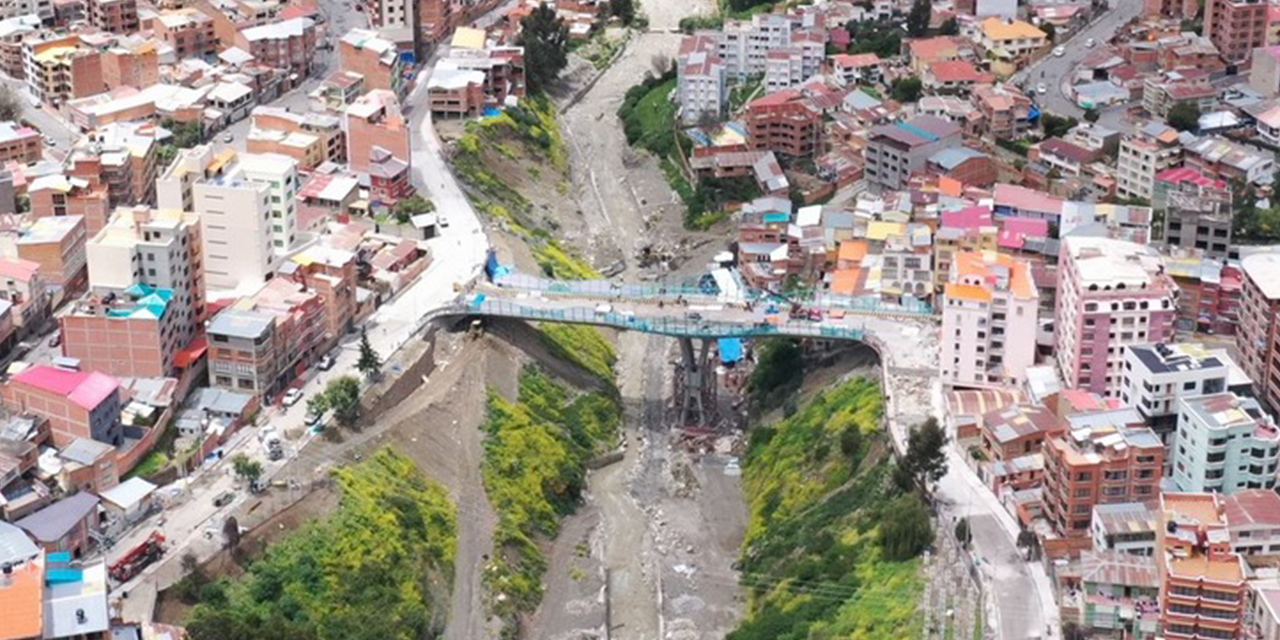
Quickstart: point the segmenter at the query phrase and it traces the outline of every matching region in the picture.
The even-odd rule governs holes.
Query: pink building
[[[1055,313],[1054,343],[1059,370],[1066,385],[1113,397],[1118,396],[1122,386],[1123,347],[1130,344],[1149,344],[1173,339],[1177,286],[1165,272],[1159,254],[1151,247],[1108,238],[1072,237],[1062,241]]]
[[[945,384],[980,387],[1022,384],[1025,380],[1025,369],[1035,364],[1038,293],[1028,262],[995,252],[957,253],[951,263],[949,282],[945,285],[942,306],[943,319],[941,373]]]
[[[99,372],[83,372],[40,365],[30,367],[12,376],[2,390],[4,405],[11,411],[32,413],[50,420],[53,444],[60,448],[68,446],[78,438],[87,438],[118,446],[123,442],[123,431],[119,418],[122,406],[119,390],[120,384],[115,378]]]

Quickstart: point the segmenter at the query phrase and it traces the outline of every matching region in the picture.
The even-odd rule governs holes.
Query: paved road
[[[1070,79],[1069,75],[1077,64],[1092,50],[1084,46],[1086,41],[1091,38],[1100,44],[1110,41],[1117,29],[1139,15],[1142,10],[1142,2],[1135,0],[1111,0],[1112,7],[1084,29],[1068,39],[1057,43],[1066,50],[1063,56],[1047,55],[1012,77],[1014,83],[1026,80],[1029,87],[1044,82],[1049,92],[1037,98],[1043,110],[1058,115],[1081,118],[1084,113],[1063,90],[1064,86]],[[1124,130],[1129,129],[1118,115],[1104,114],[1099,123],[1115,128],[1108,119]]]

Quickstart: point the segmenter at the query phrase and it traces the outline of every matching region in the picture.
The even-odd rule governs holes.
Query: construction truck
[[[124,583],[136,576],[145,568],[163,556],[165,539],[161,531],[154,531],[146,540],[132,549],[109,567],[109,576],[118,583]]]

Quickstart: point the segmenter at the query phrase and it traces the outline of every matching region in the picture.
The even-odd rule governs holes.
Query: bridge
[[[897,305],[875,299],[812,295],[790,298],[737,286],[731,273],[720,273],[714,282],[621,284],[607,281],[555,281],[519,274],[500,275],[487,284],[481,284],[449,304],[430,311],[423,322],[466,317],[499,318],[596,326],[666,336],[678,339],[683,358],[678,397],[682,420],[687,424],[705,425],[711,416],[708,405],[715,396],[710,357],[711,340],[731,338],[788,337],[827,340],[858,341],[877,350],[885,367],[895,364],[885,344],[903,341],[892,334],[913,328],[920,333],[935,323],[927,304]],[[918,349],[920,345],[906,345],[907,349]]]

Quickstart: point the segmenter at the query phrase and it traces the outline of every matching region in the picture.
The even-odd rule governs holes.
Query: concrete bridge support
[[[716,383],[714,372],[709,363],[709,355],[712,339],[699,339],[695,345],[695,338],[683,337],[678,339],[680,344],[682,358],[679,373],[676,377],[676,396],[680,412],[680,424],[684,426],[694,426],[703,427],[710,426],[714,419],[715,409]]]

